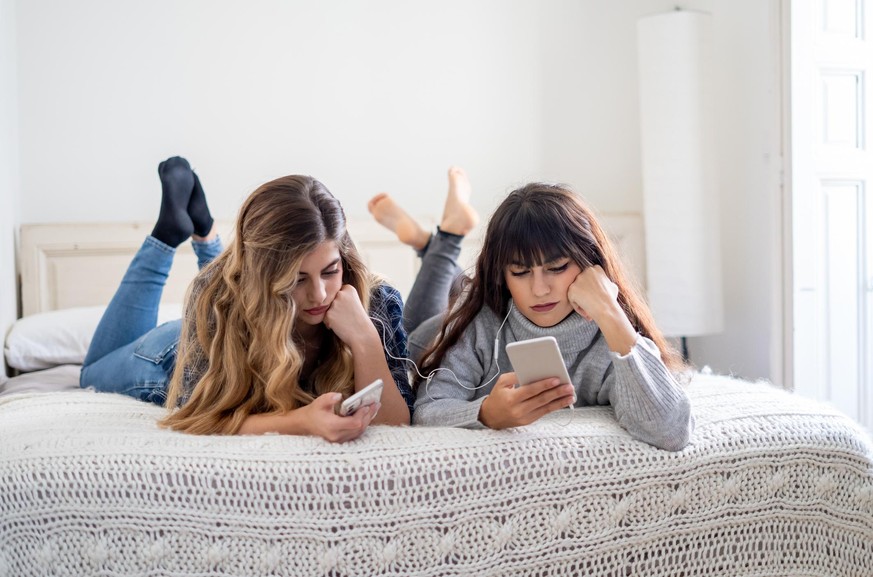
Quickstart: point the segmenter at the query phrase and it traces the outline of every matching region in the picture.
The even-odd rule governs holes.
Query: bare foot
[[[442,231],[463,236],[469,233],[479,222],[478,214],[469,202],[472,191],[472,187],[465,171],[461,168],[453,166],[448,171],[449,186],[440,227]]]
[[[418,250],[424,249],[430,238],[430,234],[426,231],[386,193],[378,193],[368,203],[368,210],[380,224],[395,233],[400,241]]]

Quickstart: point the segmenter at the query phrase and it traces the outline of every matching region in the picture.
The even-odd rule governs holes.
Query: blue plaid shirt
[[[410,417],[413,412],[415,397],[409,382],[409,376],[406,363],[409,356],[407,344],[407,334],[403,326],[403,302],[400,293],[394,288],[386,284],[380,284],[373,289],[370,302],[370,316],[374,318],[373,323],[382,341],[387,363],[393,378],[410,411]]]

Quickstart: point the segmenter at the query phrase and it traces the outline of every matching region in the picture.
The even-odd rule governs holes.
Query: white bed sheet
[[[768,386],[699,374],[688,387],[698,425],[690,445],[675,454],[634,441],[617,423],[609,407],[589,407],[553,414],[527,427],[505,431],[373,426],[357,441],[334,445],[316,437],[189,435],[158,428],[164,409],[125,396],[86,391],[6,395],[0,406],[0,575],[158,575],[389,576],[618,575],[834,575],[860,577],[873,576],[873,441],[863,429],[835,409]],[[17,382],[42,387],[48,385],[47,372]],[[69,387],[74,366],[50,374]]]
[[[21,393],[68,391],[80,390],[79,385],[79,376],[81,365],[62,365],[53,368],[25,373],[0,383],[0,396]]]

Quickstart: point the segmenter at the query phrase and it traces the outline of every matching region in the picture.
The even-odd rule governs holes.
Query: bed
[[[371,427],[361,439],[338,446],[310,437],[199,437],[159,429],[155,424],[163,409],[130,398],[78,389],[78,359],[101,309],[97,278],[108,277],[122,245],[138,246],[143,230],[76,236],[67,228],[22,232],[22,298],[28,315],[16,323],[6,340],[6,356],[23,372],[0,386],[0,577],[35,575],[324,575],[328,576],[603,575],[689,576],[700,575],[873,576],[873,443],[868,432],[833,408],[760,383],[700,372],[688,386],[697,424],[691,443],[681,452],[665,452],[631,439],[605,406],[558,412],[528,427],[499,432],[417,427]],[[371,265],[381,259],[379,233],[352,227]],[[397,253],[382,272],[403,290],[403,270],[416,264]],[[620,238],[624,250],[633,251],[635,219]],[[79,275],[94,265],[90,283],[75,284],[65,274]],[[161,314],[178,314],[167,301]],[[384,238],[386,251],[397,248]]]

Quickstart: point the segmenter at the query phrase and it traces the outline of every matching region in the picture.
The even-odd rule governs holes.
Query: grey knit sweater
[[[496,366],[493,353],[495,337],[503,320],[486,308],[478,314],[459,340],[445,355],[441,367],[453,371],[437,371],[430,382],[419,385],[413,420],[416,425],[480,428],[485,427],[478,419],[481,404],[496,382],[495,374],[513,371],[504,346],[510,342],[551,335],[556,338],[577,394],[576,406],[611,405],[619,422],[634,438],[666,450],[680,450],[688,443],[694,423],[688,398],[661,360],[659,351],[651,340],[640,335],[629,354],[622,356],[610,351],[597,324],[573,313],[554,327],[543,328],[532,323],[513,306],[499,334],[499,352]]]

